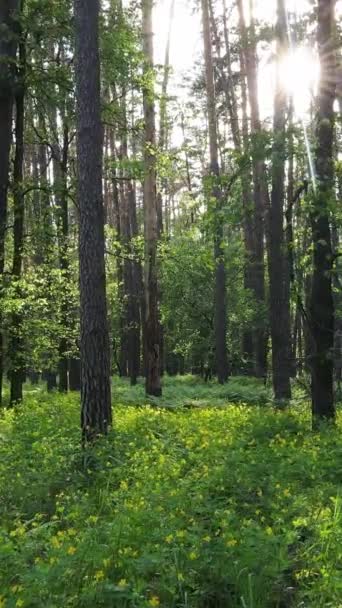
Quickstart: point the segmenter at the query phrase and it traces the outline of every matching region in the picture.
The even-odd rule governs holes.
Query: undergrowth
[[[15,411],[5,411],[0,422],[0,607],[55,608],[144,608],[160,606],[166,608],[336,608],[342,606],[342,521],[340,492],[342,461],[340,429],[327,428],[318,435],[310,431],[309,412],[302,406],[283,413],[266,406],[229,403],[228,387],[206,386],[189,379],[169,381],[162,406],[174,406],[174,411],[145,405],[142,385],[132,389],[123,383],[116,383],[114,394],[114,430],[91,450],[82,453],[80,445],[78,396],[48,396],[39,390],[27,394],[25,404]],[[266,392],[247,379],[244,389]],[[192,407],[195,400],[203,407]],[[181,409],[182,402],[191,406]]]

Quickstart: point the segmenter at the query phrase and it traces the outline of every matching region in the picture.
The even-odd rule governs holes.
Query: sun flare
[[[291,50],[284,60],[281,69],[281,74],[285,90],[293,97],[296,112],[300,114],[308,110],[312,96],[316,89],[319,77],[319,64],[318,59],[314,53],[307,48],[303,47],[299,47]]]

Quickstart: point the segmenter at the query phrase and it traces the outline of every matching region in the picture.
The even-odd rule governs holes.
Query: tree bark
[[[68,244],[69,226],[67,179],[68,158],[69,146],[69,132],[65,117],[63,117],[63,143],[61,147],[57,140],[52,147],[54,180],[54,191],[57,214],[57,229],[59,256],[59,265],[62,277],[62,284],[66,285],[70,279],[69,272]],[[68,300],[67,293],[65,291],[61,295],[61,323],[62,335],[59,342],[59,351],[58,372],[59,380],[58,384],[59,392],[64,393],[68,392],[68,341],[67,334],[69,327],[70,302]],[[56,119],[54,131],[57,133],[57,121]]]
[[[335,416],[333,381],[334,308],[332,284],[332,245],[329,218],[330,214],[329,209],[334,193],[333,143],[334,137],[334,103],[336,91],[336,59],[334,49],[334,18],[335,0],[318,0],[318,19],[317,40],[321,71],[319,87],[316,135],[317,146],[316,158],[317,191],[314,196],[310,218],[313,242],[313,263],[312,288],[310,302],[310,326],[313,344],[313,351],[311,357],[312,405],[313,427],[317,426],[322,419],[333,420]]]
[[[269,222],[270,255],[269,262],[270,296],[270,309],[272,352],[272,366],[273,388],[276,401],[291,399],[290,369],[291,353],[291,336],[288,291],[286,288],[288,279],[287,254],[284,238],[285,169],[286,141],[286,123],[287,95],[281,79],[281,63],[288,50],[284,0],[278,0],[277,6],[276,45],[276,83],[274,107],[274,120],[273,124],[274,138],[272,153],[272,192]]]
[[[16,295],[19,300],[22,296],[20,283],[22,272],[24,229],[24,218],[25,210],[24,205],[23,182],[24,158],[24,131],[25,109],[26,42],[23,38],[20,24],[18,25],[19,43],[19,62],[17,91],[15,97],[16,116],[15,129],[15,151],[13,175],[13,213],[14,217],[13,238],[13,256],[12,275]],[[22,332],[22,315],[20,311],[12,312],[9,344],[10,364],[10,405],[21,402],[23,397],[22,388],[25,376],[24,346]],[[23,7],[23,0],[21,0],[21,12]]]
[[[208,0],[201,0],[202,12],[203,34],[205,66],[207,106],[209,129],[210,167],[210,177],[212,181],[211,193],[214,203],[214,247],[215,269],[215,336],[216,364],[218,380],[221,384],[227,381],[229,373],[226,338],[227,328],[226,289],[226,273],[223,246],[222,248],[223,233],[222,220],[220,213],[222,206],[222,196],[219,183],[220,172],[218,158],[218,142],[216,108],[215,89],[213,67],[209,9]]]
[[[254,334],[254,346],[256,367],[255,372],[257,377],[265,378],[267,367],[267,333],[264,320],[265,296],[264,242],[265,229],[264,222],[268,201],[267,180],[265,165],[259,150],[260,144],[258,140],[261,133],[261,124],[260,120],[257,60],[257,52],[255,38],[255,30],[253,14],[251,16],[251,22],[248,30],[246,24],[243,4],[243,0],[237,0],[239,15],[239,28],[241,37],[243,62],[242,67],[246,72],[248,91],[248,98],[250,109],[250,114],[252,145],[252,167],[254,192],[253,193],[254,202],[253,217],[253,229],[254,235],[253,242],[253,251],[250,274],[252,278],[253,291],[259,308],[260,319]]]
[[[14,63],[16,56],[17,42],[17,38],[15,34],[17,26],[16,21],[17,14],[19,10],[19,0],[3,0],[0,4],[0,26],[1,30],[0,43],[0,55],[1,59],[0,64],[0,282],[0,300],[3,295],[2,277],[4,269],[5,253],[5,239],[7,220],[7,196],[9,176],[9,165],[12,134],[12,116],[14,96],[14,88],[15,68]],[[1,328],[0,330],[0,405],[2,401],[3,356],[3,334]],[[2,327],[2,320],[0,315],[0,328]]]
[[[83,441],[92,441],[99,434],[106,433],[111,422],[110,354],[107,316],[105,267],[104,216],[102,190],[103,131],[100,110],[100,71],[99,48],[99,0],[74,0],[75,30],[76,45],[75,50],[77,149],[77,166],[78,172],[77,189],[80,217],[79,240],[80,276],[80,318],[81,330],[80,335],[81,371],[81,424]]]
[[[146,81],[143,92],[144,117],[145,123],[144,167],[145,171],[144,184],[144,215],[145,237],[145,318],[146,386],[146,395],[161,396],[160,367],[160,347],[158,287],[157,264],[158,222],[156,187],[156,172],[155,151],[156,145],[155,124],[154,88],[152,82],[153,76],[153,43],[152,20],[152,0],[143,0],[142,4],[143,14],[143,48],[145,64],[145,75]]]

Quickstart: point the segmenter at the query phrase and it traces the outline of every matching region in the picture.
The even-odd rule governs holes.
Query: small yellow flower
[[[124,589],[127,585],[127,583],[126,579],[122,579],[117,583],[117,587],[122,588],[120,589]]]
[[[102,570],[98,570],[95,574],[95,577],[94,577],[97,582],[99,582],[103,580],[104,578],[104,572]]]
[[[271,527],[269,525],[266,529],[266,534],[270,536],[274,535],[273,534],[273,531]]]
[[[55,536],[54,535],[51,539],[51,544],[54,548],[58,548],[60,547],[60,543],[57,537]]]
[[[237,545],[238,543],[239,542],[235,539],[231,539],[226,542],[226,546],[231,547],[233,547]]]
[[[180,530],[176,532],[177,539],[178,538],[184,538],[186,534],[187,533],[183,530]]]
[[[207,543],[209,543],[211,539],[212,538],[208,535],[207,534],[204,538],[203,536],[203,541]]]
[[[74,555],[76,552],[76,548],[74,546],[70,546],[67,551],[68,555]]]
[[[198,553],[197,555],[196,551],[191,551],[189,555],[189,559],[192,561],[196,560],[198,557]]]
[[[285,497],[287,497],[291,495],[290,489],[289,488],[285,488],[283,493]]]
[[[165,542],[169,544],[173,541],[174,538],[172,534],[170,534],[165,538]]]
[[[156,596],[152,596],[149,601],[148,604],[150,606],[155,608],[159,606],[160,605],[160,601],[158,597]]]

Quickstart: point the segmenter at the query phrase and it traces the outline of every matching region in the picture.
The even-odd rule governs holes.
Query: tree
[[[216,267],[215,274],[215,294],[214,298],[215,314],[215,340],[217,376],[220,383],[226,382],[229,374],[226,339],[227,327],[226,292],[226,275],[223,244],[223,230],[221,212],[223,200],[219,182],[220,176],[218,157],[218,142],[216,108],[214,77],[208,0],[202,0],[202,12],[203,34],[205,66],[207,105],[209,136],[211,195],[214,207],[214,254]]]
[[[18,15],[19,7],[19,0],[4,0],[0,6],[0,28],[1,32],[0,41],[0,278],[1,282],[4,269],[5,251],[5,239],[7,219],[7,197],[9,174],[9,164],[12,135],[12,115],[14,96],[15,68],[15,63],[17,44],[16,27],[16,19]],[[2,397],[3,355],[3,335],[0,329],[0,404]],[[2,285],[0,285],[0,298],[2,295]],[[0,324],[2,324],[0,315]]]
[[[246,72],[250,113],[252,148],[253,191],[254,205],[252,222],[254,234],[254,238],[249,238],[249,246],[252,260],[250,264],[249,275],[250,282],[258,305],[262,309],[265,303],[264,237],[265,233],[264,219],[268,203],[267,178],[265,168],[265,164],[259,149],[261,147],[260,138],[262,132],[259,105],[258,64],[255,27],[253,11],[251,12],[249,29],[246,24],[243,1],[237,0],[239,16],[239,28],[242,48],[241,55],[241,70]],[[265,324],[262,320],[254,333],[254,347],[256,363],[256,376],[265,377],[267,364],[266,349],[266,337]]]
[[[155,112],[153,78],[153,43],[152,20],[152,0],[143,0],[142,4],[143,20],[143,48],[145,65],[144,70],[144,77],[143,98],[145,129],[144,152],[144,215],[145,249],[145,338],[146,394],[157,396],[161,396],[160,369],[160,336],[159,319],[157,262],[158,222],[156,184],[156,155]]]
[[[271,338],[272,342],[272,369],[274,394],[277,401],[291,398],[290,372],[291,350],[291,339],[289,301],[287,297],[287,275],[288,271],[286,250],[284,236],[285,165],[286,143],[286,126],[287,94],[282,82],[281,66],[288,50],[285,7],[284,0],[277,0],[277,10],[276,41],[277,45],[276,56],[276,85],[275,89],[273,133],[274,140],[272,152],[272,188],[271,205],[269,215],[269,240],[270,244],[269,253],[270,303]]]
[[[26,86],[25,80],[26,64],[26,41],[21,25],[18,20],[17,30],[19,41],[19,55],[15,101],[16,116],[15,121],[15,150],[13,174],[13,213],[14,217],[13,236],[13,254],[12,277],[15,282],[14,286],[17,297],[21,297],[20,281],[22,274],[24,235],[25,204],[23,189],[24,167],[25,92]],[[25,375],[24,348],[22,334],[22,312],[15,310],[12,315],[10,334],[10,359],[11,363],[10,376],[11,381],[10,402],[12,404],[22,401],[22,387]],[[20,1],[20,15],[23,16],[24,0]]]
[[[103,133],[100,110],[100,69],[98,31],[99,21],[99,0],[74,0],[75,24],[75,66],[76,88],[77,158],[78,179],[77,186],[80,219],[79,232],[80,292],[80,315],[81,331],[80,342],[81,364],[81,422],[83,437],[86,441],[94,439],[97,434],[107,432],[111,419],[110,362],[107,316],[104,248],[104,217],[102,193],[102,173]]]
[[[314,427],[321,419],[333,420],[335,416],[333,385],[334,309],[332,282],[333,252],[330,225],[330,209],[334,194],[334,167],[333,152],[334,130],[334,103],[336,91],[336,59],[334,49],[334,18],[335,0],[318,0],[318,17],[317,40],[321,69],[317,105],[317,114],[316,137],[317,143],[315,164],[318,190],[314,193],[310,217],[313,243],[313,260],[312,287],[309,314],[313,351],[311,356],[312,406],[313,423]]]

